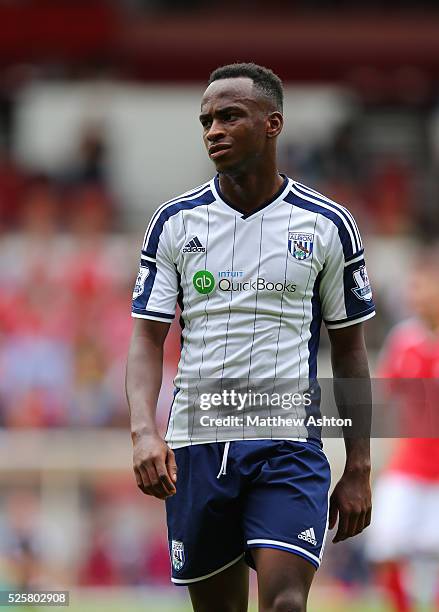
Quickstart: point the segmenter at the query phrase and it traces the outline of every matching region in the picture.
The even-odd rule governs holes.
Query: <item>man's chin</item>
[[[218,173],[231,173],[239,171],[241,165],[231,160],[225,160],[227,159],[222,160],[218,159],[213,162]]]

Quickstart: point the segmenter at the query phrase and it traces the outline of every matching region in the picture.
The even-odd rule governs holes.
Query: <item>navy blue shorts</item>
[[[248,564],[254,568],[251,548],[275,548],[299,555],[318,568],[321,562],[328,524],[328,494],[330,483],[330,469],[326,456],[318,444],[314,442],[258,440],[192,445],[175,450],[178,472],[177,493],[166,500],[169,545],[172,568],[172,582],[185,585],[210,577],[232,565],[244,556]]]

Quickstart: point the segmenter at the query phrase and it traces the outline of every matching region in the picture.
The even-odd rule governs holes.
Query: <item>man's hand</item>
[[[151,495],[163,500],[176,493],[177,469],[174,452],[168,446],[164,440],[157,434],[144,434],[137,437],[133,437],[133,466],[137,484],[141,491],[147,495]]]
[[[372,506],[371,502],[370,471],[368,468],[363,470],[346,470],[334,489],[330,499],[329,520],[329,528],[334,529],[338,517],[339,518],[337,531],[333,539],[334,543],[341,541],[358,534],[370,524]]]

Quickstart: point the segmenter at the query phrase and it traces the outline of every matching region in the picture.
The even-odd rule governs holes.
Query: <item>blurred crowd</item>
[[[112,384],[115,369],[122,366],[129,330],[129,291],[121,254],[107,243],[107,234],[114,221],[114,207],[101,168],[102,144],[97,133],[89,131],[82,138],[76,166],[67,169],[64,175],[53,177],[25,173],[4,150],[0,163],[1,275],[0,298],[0,422],[5,426],[44,426],[121,424],[125,411],[122,407],[122,391]]]
[[[122,426],[128,422],[123,383],[125,362],[131,326],[130,299],[137,266],[137,250],[128,234],[113,234],[114,229],[122,229],[117,220],[119,211],[105,179],[105,145],[100,131],[91,126],[80,137],[77,159],[58,176],[30,173],[18,165],[5,148],[0,159],[0,423],[4,427]],[[168,363],[174,367],[177,354],[175,349]],[[176,341],[172,333],[170,343]]]
[[[386,240],[399,236],[414,238],[422,242],[434,241],[439,234],[439,183],[438,179],[439,151],[438,114],[433,105],[429,112],[424,108],[412,104],[395,106],[393,113],[385,106],[364,104],[350,120],[341,124],[327,144],[319,146],[312,146],[302,143],[298,146],[287,142],[281,151],[281,166],[286,167],[287,173],[349,208],[355,216],[363,234],[379,236]]]

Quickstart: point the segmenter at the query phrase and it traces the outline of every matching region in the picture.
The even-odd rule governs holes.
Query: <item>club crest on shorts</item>
[[[300,260],[304,260],[311,256],[313,249],[314,234],[300,232],[296,232],[289,230],[288,233],[288,249],[290,253],[295,259]]]
[[[183,542],[174,540],[172,540],[171,553],[171,559],[173,568],[177,571],[181,570],[184,565],[185,561],[185,557],[184,548]]]
[[[141,266],[135,283],[133,294],[133,299],[135,299],[143,293],[145,282],[149,275],[150,271],[148,267]]]
[[[353,272],[353,277],[357,287],[352,288],[353,293],[355,294],[357,298],[361,300],[368,301],[372,300],[372,291],[367,272],[365,265],[362,266]]]

